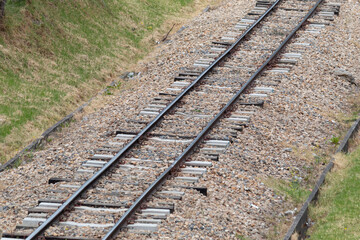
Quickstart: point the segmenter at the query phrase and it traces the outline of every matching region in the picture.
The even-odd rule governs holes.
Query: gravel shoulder
[[[314,181],[322,166],[314,166],[315,159],[308,159],[308,153],[318,155],[331,153],[334,148],[330,140],[333,136],[337,136],[344,127],[340,117],[354,110],[351,107],[360,89],[345,78],[334,74],[335,68],[342,68],[352,73],[360,86],[359,49],[360,30],[358,29],[360,8],[358,1],[342,2],[340,15],[331,26],[327,26],[314,40],[313,45],[307,49],[300,61],[283,80],[268,100],[264,108],[257,112],[251,121],[251,126],[236,138],[221,159],[201,181],[198,186],[206,186],[209,192],[207,198],[194,192],[187,191],[183,200],[176,202],[176,212],[170,215],[157,234],[148,237],[156,239],[201,239],[217,239],[221,237],[227,239],[244,236],[254,239],[275,238],[284,233],[282,227],[292,221],[292,216],[285,216],[284,212],[297,206],[265,183],[268,178],[290,180],[295,176],[305,179],[310,176]],[[145,60],[136,67],[136,77],[126,80],[119,90],[111,89],[112,95],[100,96],[68,127],[52,136],[52,140],[41,150],[34,153],[31,161],[16,168],[0,173],[0,190],[2,196],[0,202],[0,230],[11,233],[17,223],[21,223],[27,209],[36,205],[36,201],[47,196],[48,179],[52,177],[62,177],[71,176],[84,160],[93,155],[93,149],[101,146],[110,134],[117,130],[125,120],[139,113],[156,94],[170,85],[176,72],[182,67],[190,66],[197,59],[203,55],[209,41],[218,39],[255,5],[255,1],[242,1],[228,0],[195,18],[181,31],[169,37],[169,42],[162,44]],[[313,172],[306,171],[310,167],[315,167]],[[126,235],[130,238],[139,236]]]

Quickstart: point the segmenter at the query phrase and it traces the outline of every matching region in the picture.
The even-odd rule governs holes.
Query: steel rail
[[[323,2],[323,0],[319,0],[303,19],[292,31],[287,37],[273,53],[266,61],[247,81],[241,88],[232,98],[221,110],[208,124],[193,141],[177,159],[160,175],[136,201],[127,211],[115,225],[107,234],[103,239],[104,240],[112,239],[120,230],[121,228],[125,226],[129,218],[137,211],[150,195],[154,192],[170,177],[171,177],[171,173],[178,169],[181,165],[186,159],[188,155],[192,153],[194,149],[203,139],[206,135],[222,117],[232,106],[238,99],[241,95],[249,86],[263,71],[268,65],[280,52],[286,45],[295,34],[315,11],[319,5]]]
[[[120,158],[126,153],[144,136],[154,127],[156,126],[163,117],[166,114],[202,79],[215,67],[230,54],[245,37],[270,13],[281,0],[276,0],[267,10],[267,11],[258,18],[238,39],[238,40],[234,43],[218,58],[206,69],[202,73],[182,92],[166,107],[139,133],[106,164],[88,180],[72,195],[44,222],[27,237],[26,240],[33,240],[40,236],[64,211],[74,204],[75,201],[90,187],[102,176],[117,163]]]

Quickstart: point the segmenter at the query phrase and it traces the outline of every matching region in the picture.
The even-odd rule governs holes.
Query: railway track
[[[206,195],[206,188],[195,185],[199,180],[226,149],[233,137],[241,132],[249,123],[252,115],[263,105],[267,95],[272,93],[280,80],[279,74],[287,73],[301,55],[298,50],[308,44],[304,39],[298,39],[286,52],[282,51],[296,33],[317,10],[314,21],[306,26],[309,35],[318,33],[339,9],[333,4],[322,4],[323,1],[277,1],[273,2],[267,1],[258,1],[257,6],[230,31],[220,39],[213,41],[205,57],[196,61],[192,68],[179,73],[171,87],[162,92],[135,118],[129,120],[89,159],[85,161],[72,178],[53,178],[48,181],[53,184],[46,199],[40,199],[37,206],[29,210],[29,214],[13,233],[4,233],[2,239],[113,239],[122,229],[136,233],[155,231],[161,223],[174,209],[175,204],[184,194],[183,189],[194,189]]]

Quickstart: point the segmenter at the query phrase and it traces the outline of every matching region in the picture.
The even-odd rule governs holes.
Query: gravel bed
[[[182,68],[189,66],[206,51],[210,40],[224,35],[224,31],[228,31],[238,20],[242,16],[253,8],[255,1],[225,1],[217,7],[211,9],[192,20],[182,31],[169,37],[170,41],[159,46],[154,53],[137,66],[135,71],[142,73],[130,79],[126,79],[120,92],[113,95],[102,96],[95,100],[85,114],[78,116],[78,120],[69,127],[54,135],[44,150],[33,153],[33,161],[23,164],[19,167],[0,174],[0,188],[2,192],[0,218],[0,229],[5,232],[10,232],[14,229],[16,224],[20,224],[27,213],[27,209],[36,206],[37,199],[48,197],[47,190],[49,186],[47,182],[49,178],[54,177],[73,176],[75,170],[79,168],[84,160],[89,158],[93,154],[93,150],[100,147],[108,140],[108,136],[118,129],[123,124],[141,111],[159,92],[168,87],[173,80],[174,74]],[[141,117],[147,121],[148,117]]]
[[[313,45],[304,51],[303,57],[288,75],[282,76],[282,80],[270,96],[264,108],[257,111],[251,119],[251,125],[233,141],[227,151],[215,165],[204,176],[197,185],[208,187],[208,196],[206,197],[193,190],[184,189],[186,193],[182,201],[176,201],[176,211],[168,217],[165,224],[161,224],[159,232],[148,236],[155,239],[202,239],[232,238],[242,235],[257,239],[263,239],[274,224],[274,217],[283,216],[284,211],[294,207],[264,183],[268,176],[278,179],[290,179],[295,175],[304,179],[309,173],[303,169],[313,165],[312,161],[293,153],[298,149],[309,149],[319,154],[333,148],[329,140],[340,125],[335,118],[336,114],[349,112],[351,103],[348,98],[357,92],[358,88],[342,77],[336,77],[333,72],[334,66],[345,68],[355,74],[359,74],[359,69],[348,69],[352,66],[358,66],[359,58],[356,43],[347,38],[351,32],[354,36],[359,36],[357,28],[341,18],[337,18],[334,26],[329,26],[314,38]],[[213,39],[220,36],[238,21],[232,16],[241,16],[255,5],[253,1],[234,1],[230,0],[193,20],[185,30],[170,37],[170,42],[159,47],[151,59],[140,64],[138,68],[142,74],[129,80],[120,94],[99,98],[97,110],[78,117],[78,121],[57,134],[44,150],[34,153],[33,161],[0,174],[0,188],[3,197],[0,203],[1,230],[11,232],[17,224],[21,223],[27,209],[36,205],[36,200],[49,196],[47,180],[51,177],[71,177],[84,161],[93,155],[95,149],[107,143],[111,134],[146,107],[156,93],[163,90],[171,84],[174,74],[180,67],[189,66],[207,50],[206,39]],[[341,10],[341,17],[352,9],[354,3],[345,3]],[[353,51],[348,55],[341,50],[345,42],[347,47]],[[137,234],[125,233],[128,238],[139,238]],[[139,120],[149,121],[150,117],[138,117]],[[264,82],[271,76],[266,75],[260,81]],[[59,184],[54,184],[53,189],[61,188]],[[335,47],[329,50],[328,43]],[[343,26],[347,29],[338,30]]]
[[[351,104],[359,89],[346,78],[335,76],[334,68],[344,68],[358,77],[359,52],[352,38],[358,36],[360,32],[345,19],[349,17],[355,19],[358,14],[352,7],[351,3],[347,3],[342,6],[340,17],[336,19],[333,26],[329,26],[317,36],[303,32],[297,37],[304,38],[313,37],[312,46],[305,51],[302,58],[289,75],[282,76],[282,81],[271,96],[262,110],[258,110],[251,120],[251,124],[231,145],[212,170],[205,175],[197,185],[208,187],[208,197],[203,196],[195,191],[187,190],[183,200],[176,202],[176,212],[169,216],[156,234],[149,234],[148,239],[191,239],[233,239],[237,236],[246,236],[252,239],[277,238],[287,230],[273,230],[274,225],[283,221],[289,226],[292,220],[291,214],[285,216],[285,212],[292,210],[297,206],[278,195],[265,183],[268,178],[291,180],[295,178],[304,179],[310,176],[310,184],[317,179],[324,165],[315,166],[315,157],[333,152],[335,148],[330,139],[338,134],[342,125],[339,121],[339,116],[351,113]],[[131,233],[122,234],[130,239],[136,239],[139,235]],[[264,82],[272,76],[267,74],[257,82]],[[284,52],[291,52],[296,48],[291,46]],[[351,55],[344,52],[343,43],[349,51]],[[310,157],[306,154],[305,150],[311,153]],[[314,168],[313,173],[308,170]],[[333,46],[330,50],[329,45]]]

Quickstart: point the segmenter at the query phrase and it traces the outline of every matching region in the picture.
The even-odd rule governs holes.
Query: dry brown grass
[[[54,54],[48,49],[51,49],[51,43],[43,42],[42,46],[35,46],[27,41],[26,35],[31,33],[32,29],[25,25],[20,29],[13,30],[11,37],[5,35],[6,47],[0,44],[0,51],[8,55],[12,55],[14,59],[29,59],[26,66],[32,69],[31,78],[27,75],[19,72],[23,79],[37,84],[45,79],[44,73],[58,75],[59,77],[48,82],[49,87],[61,89],[67,92],[59,104],[51,106],[47,106],[46,113],[38,116],[31,121],[26,123],[20,128],[15,128],[8,134],[3,142],[0,141],[0,148],[1,154],[0,158],[8,160],[29,143],[41,135],[43,131],[86,101],[89,97],[94,95],[103,88],[105,83],[109,83],[115,80],[121,74],[128,71],[136,71],[139,56],[145,56],[142,61],[151,61],[155,55],[152,51],[156,46],[155,42],[160,41],[169,30],[173,24],[176,24],[170,35],[174,33],[191,18],[197,15],[208,5],[214,7],[222,1],[220,0],[206,0],[204,1],[196,0],[191,4],[184,7],[179,12],[166,16],[166,20],[162,23],[160,27],[151,32],[142,39],[140,44],[141,48],[138,48],[131,44],[125,39],[117,38],[115,45],[121,48],[125,48],[128,50],[126,55],[119,51],[114,53],[117,59],[116,65],[102,66],[97,72],[98,78],[90,79],[76,87],[68,84],[66,78],[71,78],[76,79],[80,77],[72,67],[85,63],[90,68],[95,68],[105,62],[109,61],[108,56],[90,57],[85,54],[79,54],[75,56],[70,67],[68,75],[62,74],[61,70],[55,66],[60,63],[55,61]],[[102,96],[98,96],[89,107],[85,108],[85,113],[89,113],[102,106],[112,97]],[[92,46],[87,39],[73,34],[70,31],[62,33],[81,42],[84,48],[91,48]],[[120,26],[129,25],[139,28],[131,18],[126,18],[119,22]],[[123,81],[119,91],[129,89],[134,82],[130,83],[124,83]],[[45,38],[47,34],[40,29],[38,32],[40,38]],[[25,21],[33,22],[33,16],[29,16]],[[4,116],[0,121],[4,122],[9,120]],[[66,29],[72,29],[76,26],[69,25]],[[86,4],[86,1],[76,1],[80,4]],[[24,52],[23,49],[30,49]],[[36,49],[41,53],[36,53]],[[46,97],[42,101],[47,101]],[[34,55],[34,57],[28,57]]]
[[[196,0],[190,5],[185,7],[178,13],[174,15],[168,16],[166,21],[161,25],[161,27],[155,30],[142,41],[145,43],[150,43],[151,47],[155,47],[157,41],[161,41],[175,23],[175,25],[168,37],[169,38],[178,31],[181,27],[185,25],[193,18],[198,15],[208,6],[213,9],[217,7],[221,4],[222,0]],[[121,75],[125,72],[131,72],[129,71],[140,72],[144,70],[139,67],[141,64],[138,63],[145,63],[153,61],[161,48],[159,49],[155,49],[148,54],[142,59],[138,62],[132,63],[126,60],[124,61],[123,68],[118,70],[115,74],[113,73],[112,75]],[[83,111],[75,116],[75,119],[81,119],[84,115],[92,113],[112,101],[112,96],[102,95],[98,95],[92,100],[91,104],[85,107]],[[114,93],[117,94],[122,91],[131,89],[132,87],[136,86],[137,82],[133,80],[131,81],[120,81],[121,87],[114,90]],[[108,82],[115,80],[115,78],[110,78]]]
[[[353,139],[350,139],[349,143],[349,147],[348,151],[351,152],[355,150],[359,145],[360,147],[360,129],[358,129],[358,131],[355,135]]]
[[[165,35],[169,32],[173,25],[175,25],[168,37],[169,38],[178,31],[181,27],[185,25],[193,18],[201,13],[208,6],[213,9],[221,5],[222,0],[195,0],[192,4],[183,8],[182,11],[177,14],[172,16],[168,16],[167,20],[162,25],[159,29],[155,30],[152,34],[145,38],[143,41],[155,45],[157,41],[161,41]],[[152,61],[159,50],[155,50],[143,58],[140,62],[147,62]],[[126,66],[126,70],[130,70],[140,71],[137,63]]]
[[[336,171],[334,172],[347,168],[349,165],[349,160],[350,159],[346,158],[345,154],[341,153],[337,153],[334,157],[333,164],[334,162],[334,166],[332,170],[332,171]]]

